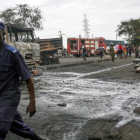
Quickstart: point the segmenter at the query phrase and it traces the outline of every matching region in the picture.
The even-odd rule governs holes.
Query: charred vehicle
[[[62,53],[61,55],[63,48],[62,38],[49,38],[47,39],[37,39],[36,41],[39,45],[40,43],[40,49],[41,61],[41,65],[57,64],[61,63],[59,61],[59,57],[61,57]]]
[[[38,70],[37,67],[40,61],[40,45],[37,43],[35,43],[34,36],[34,28],[26,28],[20,27],[16,25],[10,24],[6,24],[5,22],[5,31],[6,33],[5,38],[5,42],[8,44],[13,46],[17,49],[18,49],[22,56],[25,60],[25,61],[32,73],[36,75],[40,75],[42,73],[41,70]]]

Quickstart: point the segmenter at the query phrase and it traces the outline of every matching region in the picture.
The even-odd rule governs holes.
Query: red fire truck
[[[102,45],[106,51],[106,49],[107,45],[105,44],[107,44],[105,39],[103,37],[89,38],[81,38],[79,35],[79,38],[68,38],[67,41],[67,50],[69,54],[73,54],[77,57],[79,57],[82,53],[81,46],[85,45],[84,46],[86,47],[86,51],[87,50],[85,55],[88,56],[92,56],[96,54],[99,54],[99,46]]]

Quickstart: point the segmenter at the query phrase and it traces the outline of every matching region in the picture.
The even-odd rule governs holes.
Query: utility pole
[[[62,50],[63,48],[63,35],[66,35],[61,33],[63,32],[59,31],[58,33],[59,33],[58,37],[59,35],[61,39],[62,37]]]
[[[84,20],[82,22],[84,23],[83,27],[84,25],[84,30],[83,28],[85,38],[89,38],[89,30],[91,29],[88,28],[89,24],[88,25],[89,20],[86,18],[86,14],[84,14]]]
[[[116,41],[117,39],[117,29],[116,31]]]
[[[59,35],[61,39],[62,37],[62,35],[66,35],[61,33],[63,32],[59,31],[58,33],[59,33],[58,37]]]

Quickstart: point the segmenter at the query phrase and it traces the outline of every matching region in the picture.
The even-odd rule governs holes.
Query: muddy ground
[[[64,68],[52,70],[47,71],[40,79],[44,79],[48,82],[40,89],[36,90],[37,112],[33,118],[29,119],[27,115],[25,115],[26,107],[28,104],[28,95],[24,89],[24,85],[22,85],[22,90],[24,91],[22,95],[20,104],[18,109],[21,113],[23,117],[24,122],[28,124],[33,128],[35,132],[44,138],[48,138],[51,140],[117,140],[140,140],[140,123],[139,114],[132,113],[135,108],[140,106],[139,92],[140,80],[140,73],[135,73],[133,64],[132,63],[133,59],[131,58],[126,60],[121,59],[114,62],[110,61],[103,62],[86,65]],[[10,133],[7,136],[6,140],[23,140],[25,139]],[[93,88],[97,89],[94,91],[101,91],[96,94],[92,95],[92,89],[89,83],[93,82]],[[77,85],[72,85],[69,81],[74,82],[75,80]],[[77,76],[79,78],[77,81],[74,78]],[[87,83],[81,84],[88,79]],[[81,91],[80,86],[84,86],[83,87]],[[63,105],[58,107],[58,104]],[[120,107],[118,110],[118,103]],[[115,104],[114,109],[112,106]],[[51,77],[47,76],[51,74]],[[117,110],[114,113],[113,110]],[[100,95],[99,93],[103,93]]]

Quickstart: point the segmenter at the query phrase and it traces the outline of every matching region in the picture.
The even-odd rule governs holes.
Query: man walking
[[[103,45],[100,45],[99,49],[99,53],[101,60],[103,55],[104,49],[102,46]]]
[[[110,44],[110,53],[112,61],[114,62],[114,49],[113,44]]]
[[[28,87],[30,100],[26,113],[30,112],[29,113],[30,119],[36,112],[35,95],[34,88],[34,84],[29,70],[24,60],[18,50],[11,46],[5,43],[3,39],[5,34],[4,30],[5,26],[1,21],[0,24],[0,140],[4,140],[8,131],[12,131],[11,132],[20,136],[26,138],[33,140],[43,140],[43,139],[36,135],[34,131],[27,125],[23,123],[22,118],[20,114],[17,109],[20,99],[20,93],[21,91],[19,85],[19,76],[20,76],[22,80],[26,81],[27,87]]]
[[[84,45],[82,47],[82,56],[85,61],[86,61],[85,55],[86,51],[86,49]]]

